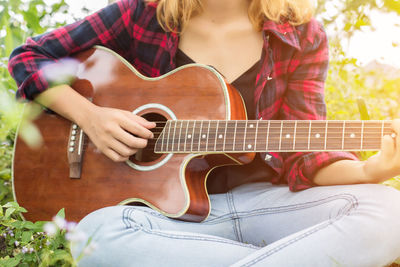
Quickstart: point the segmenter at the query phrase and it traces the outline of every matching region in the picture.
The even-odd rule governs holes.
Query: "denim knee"
[[[359,226],[360,239],[370,245],[370,251],[364,251],[360,253],[370,253],[374,254],[379,258],[384,255],[388,257],[390,254],[393,260],[400,257],[400,229],[398,222],[400,219],[400,191],[384,185],[364,185],[367,191],[357,196],[359,205],[357,214],[361,215],[358,220]]]

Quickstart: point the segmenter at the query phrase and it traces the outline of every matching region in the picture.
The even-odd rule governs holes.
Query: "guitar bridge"
[[[68,155],[68,159],[70,174],[69,173],[70,178],[75,179],[80,179],[81,177],[82,162],[83,154],[84,138],[84,134],[83,130],[78,127],[79,126],[73,123],[71,126],[67,150]]]

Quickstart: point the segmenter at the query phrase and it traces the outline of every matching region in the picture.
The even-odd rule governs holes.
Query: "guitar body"
[[[205,184],[208,175],[216,166],[249,163],[254,157],[254,153],[236,154],[159,154],[149,160],[142,160],[131,157],[131,164],[113,162],[97,150],[87,137],[82,149],[81,172],[79,178],[70,178],[71,167],[68,157],[72,123],[56,114],[42,113],[34,122],[42,134],[43,142],[39,149],[29,148],[21,138],[17,136],[13,164],[13,177],[14,195],[19,204],[29,210],[24,217],[29,220],[50,220],[61,208],[65,208],[67,220],[78,221],[91,212],[102,207],[136,202],[145,204],[167,216],[178,219],[198,222],[206,219],[210,211],[210,204]],[[185,66],[158,78],[147,78],[141,75],[123,59],[108,49],[97,47],[74,56],[79,62],[77,78],[72,87],[82,95],[92,100],[96,105],[127,110],[151,120],[218,120],[246,120],[246,114],[242,99],[235,89],[226,84],[219,74],[210,67],[195,64]]]

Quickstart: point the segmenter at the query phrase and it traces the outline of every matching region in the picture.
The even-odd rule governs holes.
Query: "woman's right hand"
[[[138,150],[146,147],[148,139],[154,138],[153,134],[149,129],[154,128],[156,125],[139,116],[135,115],[128,111],[117,109],[97,106],[93,105],[90,111],[80,123],[79,125],[98,149],[109,158],[116,162],[122,162],[128,160],[129,157],[135,154]]]
[[[46,90],[37,96],[35,100],[42,105],[47,107],[69,120],[77,123],[99,150],[112,160],[118,162],[126,161],[130,156],[134,154],[140,149],[146,147],[148,139],[153,138],[153,134],[149,129],[156,127],[155,123],[149,122],[141,117],[134,115],[130,112],[123,110],[98,106],[92,103],[78,93],[68,85],[61,85]]]

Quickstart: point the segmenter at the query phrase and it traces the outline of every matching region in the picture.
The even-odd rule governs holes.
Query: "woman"
[[[400,138],[384,137],[381,153],[363,162],[350,153],[327,152],[281,154],[277,153],[261,154],[249,166],[220,168],[213,172],[208,185],[212,206],[210,217],[204,223],[190,223],[169,219],[145,207],[109,207],[90,214],[80,222],[79,228],[87,233],[98,246],[91,256],[81,259],[81,266],[152,266],[156,265],[187,266],[332,266],[383,266],[400,256],[400,230],[396,223],[400,215],[400,208],[395,203],[400,199],[400,195],[396,190],[380,185],[373,185],[400,173]],[[326,36],[320,25],[311,18],[313,10],[311,1],[271,0],[161,0],[157,1],[121,0],[83,20],[39,37],[28,39],[27,43],[13,52],[10,62],[10,70],[19,85],[18,97],[34,99],[79,125],[101,152],[114,161],[125,161],[139,149],[145,147],[155,125],[126,111],[96,106],[82,97],[66,84],[46,90],[50,85],[40,64],[53,62],[98,44],[115,50],[146,76],[158,76],[186,63],[195,62],[213,66],[238,88],[246,102],[249,119],[325,119],[325,106],[323,98],[323,85],[327,70],[328,52]],[[400,134],[400,120],[394,120],[393,130]],[[85,241],[72,251],[77,257]]]

